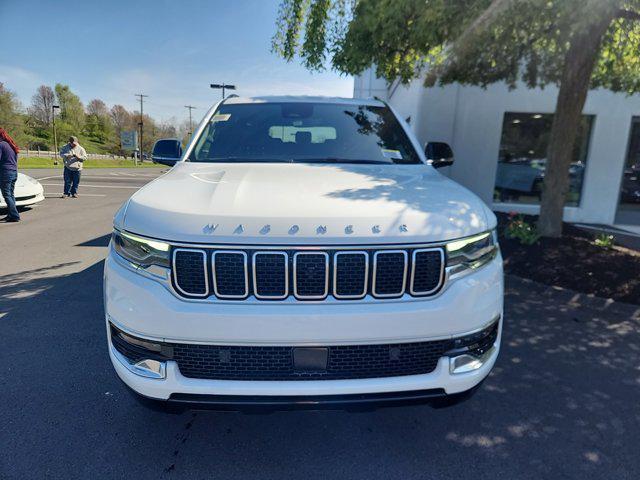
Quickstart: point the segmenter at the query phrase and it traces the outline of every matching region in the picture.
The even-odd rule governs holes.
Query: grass
[[[84,168],[92,169],[95,168],[136,168],[163,167],[160,165],[154,164],[150,162],[145,162],[140,165],[136,166],[133,159],[87,159],[84,163]],[[58,165],[54,165],[54,159],[45,157],[19,157],[18,162],[18,167],[21,169],[48,168],[62,168],[62,160],[60,160]]]

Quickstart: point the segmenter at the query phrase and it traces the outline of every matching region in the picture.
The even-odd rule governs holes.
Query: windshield
[[[390,109],[386,107],[317,103],[284,103],[222,104],[213,116],[197,142],[189,157],[192,162],[275,162],[416,164],[422,163],[408,137]]]

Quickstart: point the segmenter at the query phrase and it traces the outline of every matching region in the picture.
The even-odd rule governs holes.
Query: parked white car
[[[40,202],[44,200],[44,190],[41,184],[35,179],[27,175],[18,172],[14,194],[16,198],[16,205],[20,207],[23,206],[29,206]],[[7,205],[0,192],[0,209],[4,209]]]
[[[228,98],[208,111],[183,156],[169,172],[141,189],[117,212],[103,281],[110,358],[120,379],[146,403],[160,408],[317,408],[323,406],[344,408],[423,402],[448,405],[467,398],[489,374],[498,355],[502,328],[503,270],[496,235],[496,217],[474,194],[435,171],[437,167],[453,162],[451,149],[441,142],[427,145],[428,159],[407,125],[383,102],[376,100],[300,97],[269,97],[248,99]]]

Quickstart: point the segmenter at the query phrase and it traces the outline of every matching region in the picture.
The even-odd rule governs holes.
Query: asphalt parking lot
[[[457,479],[465,477],[519,479],[640,479],[640,309],[538,285],[515,278],[507,278],[503,349],[497,365],[481,391],[471,401],[443,411],[419,406],[356,413],[324,411],[246,415],[235,413],[193,412],[173,416],[146,410],[131,398],[114,374],[107,354],[102,302],[102,266],[114,211],[138,188],[159,174],[160,170],[85,170],[78,199],[60,199],[60,171],[35,170],[27,173],[42,180],[48,199],[23,214],[23,223],[0,225],[0,479],[171,478],[198,479],[342,478]]]

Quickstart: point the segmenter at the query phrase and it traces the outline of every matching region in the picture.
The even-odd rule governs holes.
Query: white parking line
[[[105,197],[108,195],[104,194],[89,194],[83,193],[79,196],[86,197]],[[54,193],[50,194],[45,194],[45,198],[60,198],[62,194],[63,193]]]
[[[137,190],[143,187],[141,186],[125,186],[103,185],[95,185],[80,183],[80,187],[98,188],[121,189],[133,189]],[[42,183],[43,186],[51,186],[64,187],[64,185],[62,184],[54,184]]]
[[[55,178],[62,178],[62,175],[53,175],[55,176],[51,176],[40,178],[38,178],[32,177],[39,181],[44,180]]]

